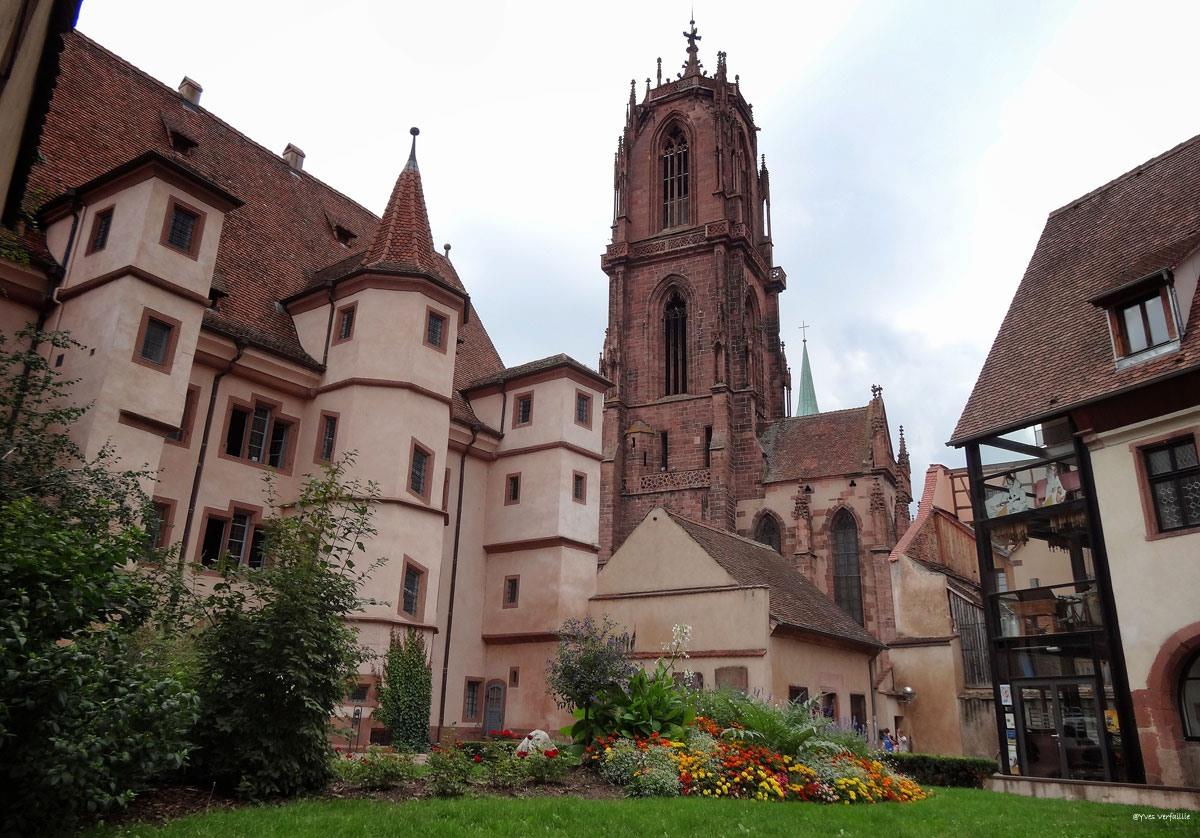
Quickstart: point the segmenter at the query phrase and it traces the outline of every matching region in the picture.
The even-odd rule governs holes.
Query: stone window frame
[[[650,190],[651,204],[652,229],[659,233],[685,229],[691,226],[693,219],[697,217],[696,192],[693,188],[696,177],[694,166],[696,159],[696,142],[690,121],[680,111],[673,111],[663,121],[654,138],[654,187]],[[679,223],[672,225],[666,224],[666,197],[663,192],[664,182],[664,150],[668,140],[677,131],[683,135],[686,144],[687,160],[687,193],[685,218]]]
[[[503,505],[507,506],[518,505],[521,503],[522,490],[522,472],[516,471],[505,475],[503,487],[504,497]],[[515,477],[516,497],[514,498],[511,491]]]
[[[575,401],[573,407],[573,413],[574,423],[578,426],[592,431],[594,425],[593,419],[594,415],[594,396],[589,392],[580,388],[576,388],[575,393]],[[580,421],[578,417],[579,404],[581,397],[587,400],[587,422]]]
[[[112,224],[115,217],[115,203],[111,203],[103,208],[95,211],[84,254],[86,256],[106,249],[108,240],[112,232]],[[104,241],[97,246],[96,240],[100,230],[101,222],[107,216],[107,225],[104,231]]]
[[[400,580],[399,594],[397,602],[397,612],[400,616],[409,618],[418,623],[423,622],[426,608],[426,601],[429,584],[429,569],[409,556],[405,555],[403,559]],[[419,574],[420,579],[415,612],[406,611],[404,607],[404,583],[410,569]]]
[[[749,536],[752,540],[782,555],[786,546],[785,542],[787,531],[782,517],[773,510],[768,508],[762,508],[755,516]],[[778,549],[773,545],[759,539],[760,529],[768,519],[774,524],[779,541]]]
[[[334,329],[330,345],[337,345],[353,341],[357,324],[357,310],[358,300],[336,307],[334,319]],[[343,319],[347,313],[351,316],[349,333],[343,337],[342,330]]]
[[[319,412],[313,459],[314,464],[327,464],[332,462],[336,457],[338,434],[340,430],[340,412],[322,410]],[[334,419],[334,431],[329,458],[324,457],[324,448],[326,419]]]
[[[294,467],[300,430],[300,418],[282,412],[283,402],[252,391],[249,401],[233,395],[228,397],[217,454],[219,458],[257,468],[272,470],[282,475],[291,476]],[[254,410],[260,406],[267,406],[272,412],[264,441],[264,459],[260,462],[249,458],[249,437],[252,427]],[[226,450],[232,414],[235,409],[240,409],[250,414],[243,432],[240,457],[231,455]],[[283,452],[281,466],[269,465],[270,440],[277,420],[289,424],[288,438]]]
[[[1162,531],[1159,526],[1157,510],[1154,500],[1150,477],[1146,465],[1146,451],[1172,442],[1182,441],[1190,437],[1200,454],[1200,425],[1183,428],[1146,439],[1130,443],[1128,447],[1133,459],[1144,523],[1144,540],[1148,542],[1164,539],[1200,533],[1200,526],[1186,527]]]
[[[198,409],[199,396],[201,388],[199,384],[189,384],[185,397],[184,410],[181,419],[178,439],[168,435],[164,438],[166,444],[185,448],[189,447],[194,426],[196,414]]]
[[[432,491],[433,477],[436,470],[436,460],[433,450],[419,442],[415,437],[411,437],[410,452],[405,482],[407,492],[415,497],[420,498],[425,504],[429,505]],[[424,475],[424,485],[420,493],[414,489],[412,481],[412,466],[418,449],[428,457]]]
[[[583,505],[587,505],[587,473],[582,471],[573,470],[572,477],[571,493],[573,502]],[[576,478],[582,478],[582,492],[581,496],[576,496],[575,490]]]
[[[177,500],[154,494],[151,498],[152,503],[160,512],[160,528],[154,543],[150,546],[155,549],[163,549],[171,544],[171,534],[174,527],[174,521],[177,504]]]
[[[1200,678],[1189,677],[1190,670],[1194,667],[1200,666],[1200,647],[1192,650],[1190,655],[1186,656],[1179,671],[1178,677],[1176,709],[1179,714],[1180,723],[1184,741],[1200,742],[1200,722],[1194,730],[1189,728],[1188,719],[1184,706],[1186,682],[1194,680],[1200,680]]]
[[[716,667],[714,671],[714,687],[719,688],[738,689],[749,695],[749,670],[747,666],[742,664],[731,664],[731,665]],[[730,681],[739,681],[745,684],[743,688]]]
[[[513,405],[510,426],[512,429],[531,426],[533,422],[534,412],[534,390],[530,389],[514,394],[513,399]],[[529,415],[526,421],[519,421],[520,413],[519,406],[524,399],[528,399],[529,407]]]
[[[201,574],[219,575],[215,565],[211,566],[203,564],[204,535],[210,520],[215,518],[224,521],[224,530],[222,539],[223,551],[227,548],[229,537],[229,529],[236,514],[243,513],[248,515],[248,537],[246,543],[246,552],[237,565],[248,567],[249,551],[252,547],[254,532],[261,527],[264,511],[262,506],[231,500],[225,510],[218,507],[204,507],[194,553],[194,562]]]
[[[863,523],[850,505],[842,503],[829,511],[826,517],[825,529],[830,552],[830,572],[832,599],[836,605],[857,622],[865,627],[867,618],[866,591],[863,584],[864,574],[864,565],[870,566],[868,562],[863,562]],[[835,525],[842,515],[848,516],[854,526],[857,549],[855,556],[857,564],[858,595],[861,623],[853,614],[838,603],[836,549],[835,540]]]
[[[478,676],[466,676],[464,680],[462,714],[462,722],[481,722],[483,717],[484,691],[485,678]],[[471,683],[475,684],[477,688],[474,714],[468,714],[468,696]]]
[[[427,305],[422,336],[422,342],[424,346],[431,348],[443,354],[447,353],[450,319],[448,314],[431,305]],[[435,317],[441,319],[442,323],[441,332],[441,345],[429,341],[429,328],[431,321]]]
[[[172,370],[174,358],[182,325],[182,321],[157,310],[144,306],[138,331],[134,342],[132,358],[133,362],[159,372],[169,375]],[[162,363],[157,363],[143,356],[142,349],[151,318],[169,327],[171,329]]]
[[[513,574],[504,577],[502,588],[502,609],[519,608],[520,590],[520,574]],[[516,585],[514,590],[515,596],[510,600],[508,594],[510,589],[509,584],[511,581],[515,581]]]
[[[183,201],[174,195],[170,195],[168,199],[160,241],[160,245],[172,251],[183,255],[193,260],[198,260],[198,255],[203,236],[207,213],[200,209]],[[197,216],[189,248],[185,250],[173,244],[168,240],[176,208]]]

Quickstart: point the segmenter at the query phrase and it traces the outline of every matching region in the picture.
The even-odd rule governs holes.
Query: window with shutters
[[[142,318],[137,336],[132,360],[136,363],[169,374],[172,367],[181,321],[160,312],[148,308],[143,310]]]
[[[667,229],[688,224],[690,219],[689,208],[689,149],[686,135],[680,127],[676,126],[668,132],[663,144],[661,154],[662,194],[662,228]]]
[[[688,392],[687,321],[687,306],[685,301],[676,290],[670,295],[664,311],[663,321],[664,343],[664,395],[682,394]]]
[[[864,623],[862,596],[858,531],[854,518],[847,510],[841,509],[835,516],[831,529],[834,557],[834,584],[835,602],[861,625]]]

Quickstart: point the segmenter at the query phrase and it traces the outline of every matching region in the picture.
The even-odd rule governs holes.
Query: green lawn
[[[101,831],[96,835],[169,836],[251,836],[261,838],[277,836],[557,836],[589,835],[604,838],[639,838],[643,836],[759,836],[840,835],[876,838],[952,836],[1022,838],[1026,836],[1099,836],[1200,833],[1200,814],[1187,821],[1134,821],[1133,814],[1157,811],[1138,807],[1032,799],[977,790],[938,789],[932,799],[912,804],[841,805],[793,804],[704,799],[586,800],[571,798],[481,798],[415,801],[398,804],[364,800],[309,800],[277,806],[251,807],[186,818],[159,828],[143,826]]]

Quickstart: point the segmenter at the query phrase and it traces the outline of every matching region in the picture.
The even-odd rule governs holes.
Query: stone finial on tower
[[[657,61],[657,81],[656,86],[662,86],[662,58],[658,56]]]
[[[719,81],[725,82],[727,78],[727,68],[726,61],[727,55],[725,51],[717,51],[718,61],[716,77]]]
[[[910,460],[905,437],[903,425],[899,426],[899,444],[898,457],[897,461],[900,468],[906,475],[910,473]]]
[[[875,384],[871,385],[872,400],[881,398],[883,390],[882,386]]]
[[[698,49],[696,42],[702,39],[697,30],[694,18],[690,22],[690,31],[682,32],[688,43],[687,51],[688,59],[685,68],[684,76],[698,75],[700,71],[700,63],[698,59]]]
[[[416,139],[420,132],[419,128],[415,126],[410,128],[410,134],[412,137],[410,154],[404,170],[418,170],[416,154]]]

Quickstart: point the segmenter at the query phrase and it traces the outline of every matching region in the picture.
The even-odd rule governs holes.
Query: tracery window
[[[673,292],[670,297],[666,306],[664,316],[665,356],[664,371],[664,394],[669,395],[686,393],[688,389],[687,380],[687,305],[678,292]]]
[[[662,225],[664,229],[683,225],[689,223],[689,151],[686,136],[680,128],[676,127],[668,134],[664,143],[661,157],[662,169]]]
[[[1189,665],[1184,669],[1180,684],[1179,694],[1181,715],[1184,725],[1185,737],[1192,740],[1200,739],[1200,653],[1196,653],[1192,658]]]
[[[843,509],[837,513],[832,526],[832,541],[834,557],[834,591],[836,604],[851,615],[860,625],[864,624],[862,598],[858,532],[856,524],[851,514]]]
[[[781,533],[778,523],[772,514],[764,514],[757,525],[754,537],[755,540],[770,547],[777,552],[781,552]]]

